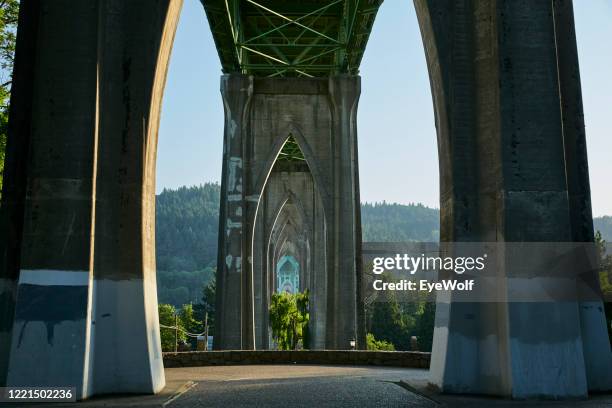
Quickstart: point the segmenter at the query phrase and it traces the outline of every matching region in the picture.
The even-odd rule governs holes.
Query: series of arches
[[[172,42],[181,5],[181,0],[149,0],[89,2],[22,0],[13,86],[3,200],[0,217],[0,279],[2,300],[0,360],[0,383],[43,386],[75,384],[79,398],[110,392],[157,392],[165,386],[158,328],[154,251],[155,162],[160,105]],[[415,0],[429,70],[438,138],[441,187],[441,239],[445,241],[592,241],[593,233],[578,63],[571,1]],[[431,373],[433,383],[446,392],[481,393],[518,397],[584,397],[592,390],[611,390],[611,356],[601,302],[562,304],[451,304],[437,312]],[[250,104],[260,103],[252,90],[268,95],[278,93],[273,84],[243,75],[223,78],[227,146],[223,178],[228,200],[222,206],[221,236],[229,237],[219,263],[229,268],[218,297],[232,298],[231,288],[240,288],[231,307],[225,307],[219,322],[223,330],[238,334],[220,339],[239,348],[254,348],[256,335],[252,306],[254,282],[244,270],[254,249],[236,230],[253,231],[259,193],[265,185],[265,169],[248,140]],[[334,258],[334,254],[358,247],[359,230],[343,236],[341,227],[350,224],[359,203],[355,127],[358,79],[337,76],[326,81],[325,92],[330,108],[316,117],[332,117],[328,127],[339,136],[333,149],[336,161],[317,160],[311,172],[318,185],[327,221],[328,270],[349,270],[356,261]],[[356,331],[359,307],[327,316],[326,342],[337,347]],[[327,278],[327,308],[337,312],[359,300],[359,276],[351,277],[355,293],[338,291],[338,277]],[[24,297],[29,286],[41,287],[60,295],[69,288],[83,293],[85,301],[65,311],[50,296]],[[28,321],[26,311],[37,309],[58,313],[54,335],[68,340],[48,343],[44,321]],[[302,128],[307,144],[301,144],[305,157],[318,155],[313,137]],[[270,129],[269,135],[301,137],[283,120],[280,128]],[[551,321],[547,316],[565,313],[564,319]],[[241,214],[243,225],[231,217]]]

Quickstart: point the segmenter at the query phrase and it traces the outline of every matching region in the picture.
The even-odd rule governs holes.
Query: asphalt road
[[[285,365],[199,367],[166,370],[166,378],[171,383],[189,384],[174,395],[175,399],[166,400],[167,408],[232,407],[371,407],[512,408],[572,408],[576,407],[593,408],[612,408],[612,395],[595,395],[585,401],[512,401],[507,399],[473,396],[431,394],[425,391],[428,377],[428,370],[397,368],[373,367]]]
[[[472,396],[429,394],[425,390],[428,374],[428,370],[398,368],[309,365],[251,365],[247,366],[232,366],[177,368],[165,369],[167,387],[158,395],[114,395],[100,396],[78,403],[56,404],[7,404],[2,406],[93,408],[107,407],[120,408],[128,407],[141,408],[207,408],[220,407],[224,408],[257,407],[393,407],[512,408],[535,407],[567,408],[571,407],[612,408],[612,395],[595,395],[585,401],[512,401],[503,399]]]
[[[174,408],[221,407],[339,407],[419,407],[428,408],[438,406],[435,403],[406,389],[399,383],[408,370],[376,368],[358,368],[295,366],[242,367],[244,371],[237,373],[240,378],[219,380],[209,379],[197,381],[193,387],[170,403],[168,407]],[[265,372],[258,373],[259,369]]]

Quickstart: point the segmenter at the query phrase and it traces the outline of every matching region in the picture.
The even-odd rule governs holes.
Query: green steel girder
[[[357,74],[376,14],[383,0],[201,0],[204,6],[224,73],[243,73],[258,76],[293,76],[322,77],[342,73]]]
[[[299,146],[291,134],[284,144],[277,158],[277,162],[304,162],[305,158]]]

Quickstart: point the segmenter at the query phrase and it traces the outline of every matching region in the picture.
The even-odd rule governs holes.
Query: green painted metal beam
[[[291,134],[285,143],[282,148],[277,158],[277,162],[288,162],[305,161],[305,158],[299,146]]]
[[[238,72],[260,76],[295,76],[320,77],[343,73],[357,74],[375,17],[383,0],[308,0],[300,1],[278,0],[202,0],[224,73]]]

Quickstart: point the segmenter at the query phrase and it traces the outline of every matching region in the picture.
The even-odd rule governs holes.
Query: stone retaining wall
[[[318,364],[341,365],[367,365],[421,368],[429,368],[430,360],[430,353],[398,351],[394,352],[380,351],[353,351],[319,350],[285,351],[264,350],[260,351],[244,350],[240,351],[213,351],[205,352],[201,351],[189,352],[163,353],[164,364],[165,368],[178,367],[229,365],[274,364]]]

